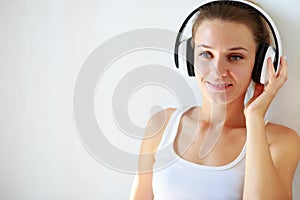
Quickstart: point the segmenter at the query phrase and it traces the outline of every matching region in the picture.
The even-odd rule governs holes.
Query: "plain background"
[[[0,7],[0,118],[0,156],[1,160],[0,171],[0,199],[11,200],[61,200],[70,199],[74,200],[119,199],[128,199],[133,175],[115,171],[100,164],[84,148],[78,136],[73,118],[72,101],[75,82],[80,68],[91,52],[105,41],[118,34],[140,28],[160,28],[176,31],[189,11],[193,10],[202,1],[156,0],[149,1],[133,0],[124,1],[118,0],[92,0],[88,1],[78,0],[71,1],[65,0],[47,0],[43,1],[35,0],[0,0]],[[300,2],[292,0],[283,1],[279,0],[268,1],[262,0],[259,3],[269,12],[276,22],[280,30],[284,46],[284,54],[288,56],[289,70],[289,80],[275,100],[269,113],[269,119],[276,122],[285,124],[300,133],[300,96],[299,92],[300,62],[299,52],[300,40],[300,11]],[[300,199],[300,171],[298,167],[294,185],[294,199]],[[156,101],[162,97],[156,93],[137,96],[142,102],[150,97]],[[138,116],[144,120],[148,116]],[[174,103],[170,96],[170,104]],[[163,107],[169,102],[164,102]]]

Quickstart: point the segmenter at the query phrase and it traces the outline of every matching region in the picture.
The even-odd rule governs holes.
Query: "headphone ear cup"
[[[187,38],[189,39],[184,40],[176,45],[174,54],[175,66],[179,69],[180,73],[184,74],[186,76],[191,76],[191,77],[195,76],[194,69],[194,64],[193,66],[194,60],[194,50],[192,47],[192,38]]]
[[[192,38],[190,38],[187,40],[186,49],[186,61],[187,71],[189,76],[195,76],[194,67],[194,49],[192,47]]]
[[[269,45],[265,43],[261,43],[263,44],[260,44],[256,53],[255,61],[254,66],[252,73],[252,78],[254,82],[260,83],[261,76],[262,70],[263,64],[264,66],[264,62],[266,55],[266,53],[269,47]]]
[[[264,59],[261,72],[260,83],[264,84],[268,83],[269,77],[268,62],[268,58],[271,58],[272,63],[273,63],[275,71],[276,71],[277,66],[276,63],[274,63],[276,55],[276,50],[271,46],[269,46],[265,54],[265,59]]]

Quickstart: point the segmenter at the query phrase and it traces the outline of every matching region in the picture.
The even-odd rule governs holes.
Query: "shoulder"
[[[166,108],[153,114],[147,123],[145,134],[145,136],[149,136],[148,137],[152,135],[153,136],[159,133],[163,132],[171,117],[174,112],[175,112],[176,108]],[[148,135],[149,134],[151,135]]]
[[[270,147],[270,150],[274,161],[283,162],[286,164],[297,166],[298,162],[299,162],[300,152],[300,138],[298,134],[293,130],[292,129],[282,125],[272,123],[268,123],[266,127],[266,132]]]
[[[292,129],[288,127],[278,124],[272,123],[268,123],[266,126],[266,131],[267,135],[270,145],[279,144],[281,143],[297,145],[298,148],[300,145],[300,138],[298,134]]]
[[[166,124],[176,109],[177,108],[175,108],[169,107],[171,108],[166,108],[157,112],[152,115],[147,124],[147,127],[154,126],[154,125],[157,126],[161,127],[162,126],[166,125]]]
[[[142,143],[142,147],[143,149],[143,145],[147,150],[149,154],[151,150],[151,153],[155,152],[156,148],[160,142],[161,138],[168,123],[173,113],[175,112],[176,108],[167,108],[153,114],[149,120],[148,119],[147,125],[145,129],[144,136]]]
[[[141,142],[138,168],[139,172],[147,172],[151,171],[153,163],[155,159],[155,152],[158,145],[160,141],[162,135],[170,118],[176,109],[174,108],[168,108],[160,111],[159,111],[151,116],[144,131],[144,135]]]

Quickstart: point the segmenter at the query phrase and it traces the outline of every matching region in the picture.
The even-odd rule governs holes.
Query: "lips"
[[[225,90],[231,87],[232,86],[234,85],[230,83],[220,83],[205,81],[209,88],[216,90]]]

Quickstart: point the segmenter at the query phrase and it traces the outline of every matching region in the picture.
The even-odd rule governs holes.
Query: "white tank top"
[[[179,124],[183,111],[178,109],[177,109],[171,117],[163,135],[155,156],[155,162],[153,166],[153,178],[152,183],[154,198],[156,200],[233,200],[242,199],[244,182],[245,166],[245,161],[246,143],[240,154],[234,161],[224,166],[206,166],[193,163],[186,160],[178,156],[173,147],[173,145],[178,129]]]

